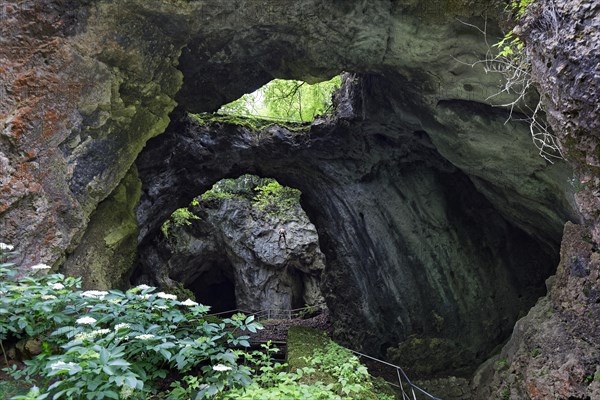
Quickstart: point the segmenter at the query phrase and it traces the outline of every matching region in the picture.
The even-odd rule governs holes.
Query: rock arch
[[[200,123],[181,110],[172,116],[172,123],[164,134],[150,141],[136,162],[142,184],[142,196],[138,210],[141,247],[150,243],[160,221],[218,180],[248,172],[272,177],[303,192],[303,206],[318,229],[322,249],[327,259],[323,288],[327,303],[333,315],[336,335],[340,339],[379,354],[390,344],[413,343],[416,336],[421,341],[411,349],[403,346],[403,352],[428,354],[429,372],[440,372],[475,365],[508,336],[520,312],[528,309],[545,290],[543,282],[553,271],[557,258],[556,246],[560,238],[560,220],[567,217],[568,209],[557,209],[555,230],[537,230],[536,224],[555,223],[535,216],[545,208],[542,202],[531,208],[511,205],[510,200],[496,194],[515,190],[497,173],[495,180],[485,181],[479,171],[470,175],[445,158],[435,145],[431,134],[422,130],[425,124],[397,118],[396,100],[385,88],[390,84],[379,78],[348,75],[337,105],[338,114],[315,122],[311,127],[295,130],[275,125],[257,130],[246,126],[215,121]],[[477,118],[486,118],[485,124],[500,127],[505,116],[490,108],[477,113]],[[444,106],[450,114],[466,106],[459,103]],[[495,152],[485,148],[474,148],[480,152]],[[437,345],[432,354],[432,339]],[[445,151],[454,147],[448,142]],[[464,157],[463,162],[475,161]]]

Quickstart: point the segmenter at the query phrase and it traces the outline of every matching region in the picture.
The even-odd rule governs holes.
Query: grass
[[[326,353],[327,347],[332,341],[324,332],[310,328],[299,326],[295,326],[288,329],[287,353],[287,361],[290,371],[294,371],[299,368],[309,367],[311,359],[316,351]],[[395,397],[397,395],[393,389],[381,378],[370,377],[373,384],[371,391],[364,393],[365,399],[375,399],[384,398],[384,395]],[[303,376],[299,382],[309,385],[318,381],[328,384],[337,382],[336,378],[330,374],[317,368],[316,372]],[[340,346],[339,356],[341,357],[335,362],[339,365],[346,363],[345,357],[354,357],[352,353]]]
[[[290,328],[288,332],[287,351],[287,361],[290,371],[294,371],[299,368],[304,368],[310,366],[309,360],[316,350],[324,351],[327,344],[331,341],[324,332],[310,328],[297,326]],[[318,370],[314,373],[303,377],[301,382],[308,384],[320,381],[327,384],[336,382],[336,379],[323,371]]]

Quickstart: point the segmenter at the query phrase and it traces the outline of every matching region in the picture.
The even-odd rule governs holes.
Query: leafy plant
[[[164,222],[161,227],[161,230],[165,237],[168,238],[170,230],[172,226],[178,227],[185,226],[189,226],[192,224],[191,220],[197,220],[201,219],[187,208],[179,208],[173,212],[169,219]]]
[[[287,212],[288,212],[299,203],[301,194],[300,190],[281,185],[276,181],[274,180],[263,186],[255,187],[256,194],[253,199],[254,201],[253,206],[259,210],[277,218],[284,218]]]
[[[2,268],[0,287],[0,342],[33,336],[42,340],[42,353],[27,362],[24,370],[6,369],[15,379],[36,382],[39,387],[33,387],[26,398],[52,398],[95,399],[144,398],[157,390],[153,383],[175,370],[183,374],[203,372],[198,378],[203,386],[202,394],[195,394],[198,399],[224,390],[249,384],[251,368],[238,363],[239,355],[228,346],[248,346],[247,336],[241,335],[242,331],[254,332],[261,327],[253,318],[238,314],[219,323],[209,323],[204,317],[209,308],[189,300],[181,301],[174,295],[161,292],[156,293],[154,288],[142,285],[123,292],[115,290],[103,291],[79,291],[80,279],[65,277],[60,274],[40,274],[43,264],[33,270],[33,274],[14,281],[9,279],[6,266]]]

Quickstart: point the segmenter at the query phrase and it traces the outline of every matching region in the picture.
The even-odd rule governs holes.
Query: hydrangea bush
[[[206,395],[250,384],[251,368],[238,364],[239,354],[229,347],[249,346],[248,336],[240,335],[241,331],[254,332],[261,327],[253,318],[238,314],[219,323],[209,323],[204,318],[209,308],[191,300],[179,301],[175,295],[159,292],[153,287],[141,285],[124,292],[118,291],[78,290],[82,280],[57,274],[48,274],[49,266],[42,264],[32,266],[30,275],[16,279],[10,264],[0,264],[0,341],[36,338],[41,342],[42,352],[31,360],[26,360],[26,369],[18,370],[15,365],[9,372],[16,378],[38,384],[28,395],[14,398],[31,399],[106,399],[144,399],[157,390],[155,382],[171,373],[192,374],[198,377]],[[14,249],[4,246],[3,254]],[[206,396],[200,395],[195,397],[201,399]]]
[[[292,400],[321,399],[325,400],[366,399],[392,400],[394,396],[375,392],[368,371],[348,351],[333,343],[322,352],[315,351],[307,367],[288,371],[287,365],[271,361],[271,353],[279,351],[266,343],[262,351],[246,351],[250,344],[246,333],[263,328],[250,316],[238,314],[217,323],[205,316],[209,308],[190,299],[180,301],[175,295],[157,291],[153,287],[141,285],[124,292],[116,290],[80,290],[81,279],[50,273],[51,267],[44,264],[33,265],[28,276],[17,278],[16,271],[5,260],[14,247],[0,242],[0,345],[7,371],[17,380],[30,383],[31,388],[26,395],[16,396],[11,400],[149,399],[188,400],[216,399],[223,400]],[[4,343],[18,340],[35,340],[41,344],[40,354],[25,362],[25,369],[9,368]],[[157,387],[166,377],[170,387]]]

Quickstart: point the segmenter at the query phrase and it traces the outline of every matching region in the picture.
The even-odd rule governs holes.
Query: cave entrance
[[[323,307],[324,302],[320,290],[320,277],[325,265],[324,256],[319,247],[319,239],[315,228],[300,205],[301,191],[282,185],[274,179],[248,175],[243,175],[235,179],[222,179],[209,190],[193,199],[187,207],[176,210],[162,226],[162,236],[157,243],[163,267],[168,269],[169,282],[159,283],[162,289],[165,283],[181,287],[193,293],[198,302],[211,306],[211,312],[217,313],[237,309],[253,312],[268,310],[288,310],[300,308],[306,305]],[[159,280],[162,273],[158,270],[154,280]]]
[[[224,265],[221,264],[213,266],[203,273],[185,287],[193,292],[197,302],[211,306],[211,313],[220,313],[237,309],[234,278],[231,274],[231,265]]]

